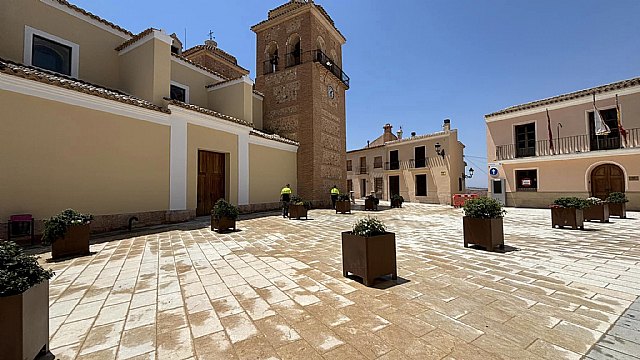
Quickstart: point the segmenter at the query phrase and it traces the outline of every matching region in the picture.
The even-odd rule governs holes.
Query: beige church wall
[[[282,150],[255,144],[249,144],[249,159],[250,163],[249,176],[250,194],[249,199],[251,204],[272,203],[278,203],[280,196],[280,191],[285,184],[289,183],[294,194],[297,194],[297,157],[296,152]]]
[[[163,106],[165,103],[164,98],[170,97],[171,64],[171,48],[170,44],[156,38],[149,42],[153,42],[153,48],[154,52],[153,65],[154,74],[153,83],[153,97],[151,101],[158,106]]]
[[[0,139],[0,219],[6,220],[11,214],[30,213],[38,220],[47,218],[67,208],[71,208],[96,215],[163,211],[169,208],[169,175],[170,127],[66,104],[45,100],[0,90],[0,107],[3,113]]]
[[[252,101],[252,93],[251,86],[243,81],[235,84],[213,89],[209,89],[208,102],[209,108],[218,112],[252,123],[253,114]]]
[[[226,200],[234,204],[238,204],[238,139],[237,135],[192,124],[188,124],[187,129],[187,209],[191,210],[195,210],[197,206],[197,188],[198,166],[198,150],[202,150],[226,154],[225,161],[226,168],[225,173],[226,177],[225,186]]]
[[[79,45],[79,77],[86,81],[112,88],[118,88],[118,54],[114,49],[129,38],[125,33],[120,36],[97,27],[86,21],[45,4],[45,2],[56,3],[58,1],[14,0],[3,0],[0,13],[0,57],[23,64],[25,25],[43,31]]]
[[[171,80],[189,87],[189,103],[202,107],[208,108],[208,95],[206,86],[216,82],[209,77],[202,74],[201,73],[186,66],[177,61],[171,61]]]
[[[145,100],[152,101],[154,94],[154,41],[147,41],[147,42],[119,56],[120,68],[120,89],[129,94]]]
[[[252,99],[253,123],[255,128],[258,129],[262,130],[263,128],[263,101],[262,97],[257,97],[259,96],[254,95]]]

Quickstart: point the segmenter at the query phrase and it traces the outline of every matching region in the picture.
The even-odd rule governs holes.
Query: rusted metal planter
[[[573,229],[580,229],[584,230],[584,217],[582,209],[570,208],[551,208],[552,222],[552,227],[557,227],[562,228],[565,226],[569,226]]]
[[[217,218],[213,215],[211,215],[211,231],[222,232],[231,230],[236,231],[236,220],[228,217]]]
[[[626,203],[608,203],[609,207],[609,212],[610,216],[617,216],[621,218],[626,218]]]
[[[52,247],[52,259],[56,259],[74,256],[82,256],[90,254],[89,248],[90,230],[90,224],[82,224],[80,225],[74,225],[68,226],[64,236],[52,242],[51,249]]]
[[[21,294],[5,297],[0,297],[0,359],[34,359],[38,354],[47,352],[49,345],[49,280],[45,281],[30,288]]]
[[[367,237],[353,235],[351,231],[342,232],[342,245],[343,275],[346,276],[350,273],[357,276],[361,277],[365,286],[369,286],[373,284],[373,280],[378,277],[390,274],[393,280],[397,279],[396,255],[395,246],[395,234],[388,232],[382,235]]]
[[[351,205],[349,201],[343,200],[340,200],[336,201],[336,208],[335,206],[336,213],[341,213],[343,214],[347,213],[351,213]]]
[[[601,222],[609,222],[609,218],[610,214],[609,209],[609,204],[604,203],[604,204],[593,205],[587,208],[583,209],[583,217],[584,221],[598,220]]]
[[[308,220],[307,212],[308,214],[308,212],[307,208],[303,205],[298,205],[290,204],[289,207],[289,218],[292,219],[299,219],[303,217]]]
[[[391,200],[390,204],[391,206],[391,208],[401,208],[402,206],[402,201],[398,200]]]
[[[475,218],[464,216],[463,221],[464,247],[468,247],[469,244],[479,245],[490,251],[495,251],[497,247],[500,249],[504,248],[503,219],[501,218],[490,218],[492,219]]]
[[[373,199],[366,198],[365,201],[365,210],[373,210],[373,211],[377,210],[378,205],[377,205],[375,200]]]

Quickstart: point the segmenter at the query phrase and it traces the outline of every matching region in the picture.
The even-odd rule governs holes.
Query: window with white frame
[[[25,28],[24,51],[24,64],[36,67],[77,78],[78,77],[79,57],[79,45],[43,31],[26,26]]]
[[[180,101],[185,103],[189,103],[189,87],[185,85],[172,81],[171,80],[170,93],[170,99]]]

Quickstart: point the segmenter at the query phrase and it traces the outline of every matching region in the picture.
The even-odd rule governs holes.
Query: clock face
[[[328,94],[329,98],[334,99],[335,95],[335,92],[332,86],[329,85],[328,88]]]

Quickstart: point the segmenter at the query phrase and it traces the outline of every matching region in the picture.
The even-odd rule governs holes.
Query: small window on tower
[[[176,100],[182,102],[188,103],[189,101],[189,94],[188,87],[181,85],[172,83],[170,89],[170,97],[172,100]]]

